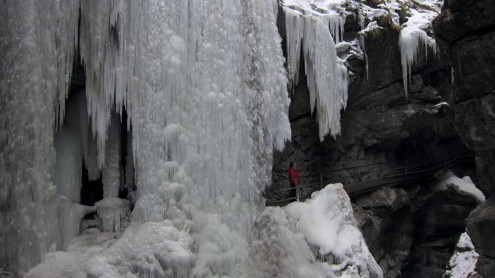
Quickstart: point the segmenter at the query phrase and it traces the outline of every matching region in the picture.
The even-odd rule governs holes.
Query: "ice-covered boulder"
[[[283,208],[269,207],[261,214],[256,223],[257,239],[253,245],[254,258],[259,268],[263,270],[267,277],[383,277],[382,271],[369,251],[362,235],[357,226],[349,197],[343,188],[342,184],[330,184],[320,191],[313,193],[312,197],[304,202],[295,202]]]

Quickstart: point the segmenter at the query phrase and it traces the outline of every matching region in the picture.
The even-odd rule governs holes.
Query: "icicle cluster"
[[[426,58],[428,58],[428,50],[430,50],[436,55],[437,49],[435,39],[431,37],[429,37],[425,30],[431,26],[431,20],[438,14],[434,12],[426,12],[424,13],[416,13],[404,24],[400,34],[399,41],[401,56],[401,60],[403,80],[405,96],[408,98],[408,87],[411,76],[411,70],[413,63],[415,63],[417,59],[420,45],[424,45]]]
[[[308,86],[310,94],[311,111],[314,112],[316,107],[319,126],[319,135],[321,142],[328,133],[334,138],[341,132],[340,119],[340,111],[346,107],[347,102],[348,78],[347,71],[342,60],[337,57],[334,39],[338,42],[342,37],[344,20],[338,15],[331,16],[327,15],[321,16],[306,15],[289,7],[284,7],[287,36],[287,46],[288,58],[287,64],[289,78],[291,86],[298,84],[301,53],[301,46],[304,55],[305,73],[308,78]]]

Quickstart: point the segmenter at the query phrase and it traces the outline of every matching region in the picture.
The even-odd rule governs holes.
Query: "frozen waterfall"
[[[291,132],[287,114],[290,103],[280,37],[276,26],[273,1],[239,0],[101,0],[47,1],[21,0],[6,2],[0,10],[0,86],[3,95],[0,99],[0,222],[1,265],[28,277],[198,277],[263,277],[262,264],[253,259],[259,256],[253,242],[261,240],[259,231],[266,228],[255,223],[265,207],[261,193],[271,180],[272,154],[275,149],[282,149]],[[347,83],[345,68],[337,57],[331,32],[322,21],[304,18],[303,44],[307,74],[311,80],[312,108],[318,110],[321,139],[327,132],[335,136],[340,130],[340,110],[345,107]],[[352,259],[350,254],[340,254],[338,262],[370,277],[380,276],[358,238],[358,248],[366,261]],[[332,266],[332,262],[318,261],[317,255],[306,253],[306,272],[332,278],[341,270]],[[332,30],[336,33],[342,24],[339,20]],[[292,237],[302,238],[301,231],[294,231]],[[79,65],[83,68],[84,76],[75,70]],[[287,254],[292,260],[301,254]]]
[[[281,149],[291,134],[287,114],[289,103],[283,57],[271,1],[158,1],[46,1],[24,0],[6,3],[2,8],[0,29],[2,56],[0,87],[6,95],[0,104],[2,115],[1,130],[11,132],[2,136],[1,170],[2,246],[1,260],[21,273],[36,264],[47,251],[64,248],[57,243],[59,238],[71,239],[78,230],[62,236],[56,229],[64,217],[56,217],[61,205],[56,201],[64,195],[70,204],[79,202],[81,164],[92,147],[92,142],[83,140],[84,134],[69,131],[62,125],[69,114],[66,99],[71,97],[71,76],[77,51],[81,58],[85,73],[85,94],[89,128],[96,143],[97,168],[102,172],[104,195],[109,201],[97,204],[117,204],[110,199],[118,197],[119,176],[118,133],[112,111],[122,115],[124,107],[129,115],[126,125],[132,132],[132,149],[137,187],[137,200],[133,213],[133,223],[154,221],[158,231],[184,231],[191,236],[186,249],[202,250],[204,242],[194,238],[203,236],[209,225],[203,219],[215,218],[226,226],[225,231],[234,237],[249,238],[254,218],[264,205],[260,193],[271,179],[271,155],[274,148]],[[54,134],[61,130],[60,137],[63,147],[54,147]],[[54,177],[65,177],[74,179],[64,182]],[[98,174],[88,168],[94,178]],[[164,219],[174,219],[172,224]]]

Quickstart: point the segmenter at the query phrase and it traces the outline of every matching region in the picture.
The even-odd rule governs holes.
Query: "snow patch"
[[[456,247],[456,250],[454,254],[451,258],[447,267],[447,269],[442,277],[445,278],[467,278],[476,273],[475,268],[479,256],[476,252],[470,238],[467,233],[462,233]]]
[[[441,186],[445,187],[450,186],[454,186],[460,191],[467,193],[467,194],[471,195],[481,202],[485,201],[485,197],[483,193],[477,188],[473,182],[470,177],[466,176],[462,178],[457,177],[455,174],[450,171],[448,171],[445,175],[445,176],[440,183]]]
[[[283,276],[292,277],[383,277],[382,271],[370,253],[354,218],[350,200],[341,184],[330,184],[323,189],[312,194],[311,198],[303,202],[294,202],[283,208],[268,207],[257,220],[258,239],[254,244],[257,251],[256,257],[261,256],[260,260],[267,261],[261,268]]]

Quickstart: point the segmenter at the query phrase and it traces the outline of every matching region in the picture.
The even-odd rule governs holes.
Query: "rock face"
[[[346,110],[342,112],[342,134],[335,139],[328,136],[320,143],[318,136],[318,125],[310,110],[308,89],[306,82],[303,63],[300,68],[300,83],[291,90],[291,104],[289,112],[292,131],[292,140],[286,147],[284,152],[275,154],[273,169],[273,189],[288,187],[287,172],[289,162],[294,161],[302,175],[301,184],[315,183],[314,188],[305,189],[302,195],[308,196],[312,191],[320,189],[320,180],[323,179],[326,183],[341,182],[345,185],[358,181],[374,179],[393,173],[395,169],[409,165],[422,165],[472,152],[462,142],[455,130],[453,113],[448,104],[449,100],[448,90],[450,75],[449,57],[440,55],[432,58],[432,53],[428,53],[429,60],[426,59],[427,53],[420,51],[417,63],[413,65],[411,83],[409,90],[409,100],[405,96],[402,80],[399,45],[398,40],[401,29],[386,20],[377,20],[380,27],[370,32],[359,34],[363,43],[357,47],[356,38],[359,30],[358,17],[346,17],[344,38],[351,47],[337,47],[337,53],[344,60],[349,73],[349,96]],[[282,9],[280,9],[278,23],[280,35],[285,39],[285,29]],[[278,194],[268,195],[268,199],[280,199],[289,195]],[[285,40],[281,46],[285,47]]]
[[[460,192],[452,186],[443,187],[438,184],[422,185],[418,184],[407,188],[394,188],[384,187],[370,194],[357,198],[354,203],[354,214],[372,253],[384,272],[384,277],[441,277],[459,238],[465,228],[465,218],[480,202],[471,195]]]
[[[450,54],[455,78],[451,91],[451,95],[454,106],[456,128],[466,145],[476,152],[478,177],[480,181],[479,186],[489,199],[472,213],[468,220],[468,233],[471,237],[476,250],[481,255],[478,264],[478,270],[483,277],[495,277],[495,241],[492,236],[495,229],[495,202],[493,195],[495,188],[495,169],[492,164],[495,160],[495,135],[492,128],[495,123],[495,61],[495,53],[492,48],[495,43],[495,1],[489,0],[455,1],[451,0],[445,2],[442,12],[434,22],[434,27],[437,38],[443,51]]]
[[[294,161],[302,174],[301,183],[315,185],[302,190],[302,200],[312,192],[320,189],[320,180],[330,183],[341,182],[344,186],[357,182],[373,180],[395,173],[401,166],[424,165],[448,158],[472,154],[456,131],[456,122],[449,90],[451,79],[451,65],[449,53],[445,52],[431,58],[433,54],[419,51],[417,61],[413,66],[408,100],[405,96],[402,80],[399,43],[400,29],[384,19],[378,20],[379,28],[367,33],[357,34],[361,27],[356,18],[350,16],[346,18],[344,38],[352,47],[337,47],[337,54],[344,60],[349,73],[349,96],[346,110],[342,112],[342,134],[335,139],[328,136],[321,143],[318,137],[318,124],[310,109],[308,88],[302,65],[300,69],[300,83],[291,90],[291,103],[289,114],[292,131],[292,140],[282,153],[275,153],[272,190],[288,187],[287,172],[289,162]],[[452,189],[441,190],[422,183],[417,183],[405,188],[385,188],[353,200],[355,215],[371,252],[384,271],[384,277],[440,277],[453,252],[459,236],[465,229],[465,219],[478,203],[469,196],[460,196],[458,192]],[[278,25],[281,36],[285,39],[285,28],[282,9],[278,10]],[[281,191],[267,194],[268,201],[287,198],[289,194]],[[465,174],[471,175],[474,169],[462,166],[460,170]],[[355,38],[361,36],[362,43],[357,48]]]

